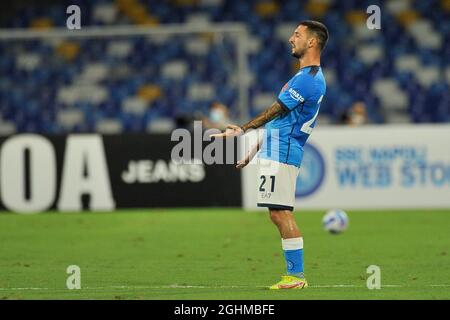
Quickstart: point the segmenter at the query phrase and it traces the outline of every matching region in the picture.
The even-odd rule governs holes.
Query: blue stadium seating
[[[371,32],[358,30],[358,15],[376,1],[260,1],[154,1],[146,0],[114,1],[81,1],[83,25],[111,25],[135,22],[133,16],[118,8],[120,3],[141,4],[158,24],[187,22],[193,13],[206,15],[210,22],[242,22],[248,25],[250,40],[260,42],[259,48],[249,54],[249,71],[254,79],[249,90],[251,117],[262,110],[254,102],[262,95],[271,93],[275,99],[277,92],[294,72],[287,39],[281,39],[277,33],[280,26],[287,23],[294,25],[301,20],[315,18],[312,10],[325,10],[320,18],[329,28],[331,37],[323,56],[323,65],[328,82],[327,94],[322,104],[322,117],[337,123],[341,114],[355,101],[364,101],[370,118],[373,123],[389,122],[393,114],[400,114],[407,123],[450,122],[450,18],[450,9],[439,0],[410,2],[399,0],[391,3],[379,2],[382,14],[382,30]],[[209,44],[208,51],[199,58],[187,49],[183,41],[152,42],[144,37],[118,38],[113,48],[111,39],[93,39],[73,40],[77,45],[60,48],[47,41],[0,41],[0,124],[8,122],[14,126],[16,132],[38,132],[47,133],[88,132],[98,130],[102,121],[114,120],[121,132],[145,132],[151,123],[160,119],[174,119],[179,116],[205,112],[212,100],[219,100],[231,107],[232,114],[236,114],[238,88],[230,84],[233,74],[227,71],[226,61],[235,59],[235,44],[230,41]],[[55,26],[65,26],[65,9],[70,1],[62,1],[51,7],[30,7],[21,10],[7,21],[1,28],[28,28],[44,16]],[[215,90],[211,93],[202,84],[212,85]],[[111,19],[105,18],[103,12],[113,12]],[[217,55],[228,55],[217,64]],[[183,61],[184,65],[177,65],[176,61]],[[194,98],[200,95],[205,99]]]

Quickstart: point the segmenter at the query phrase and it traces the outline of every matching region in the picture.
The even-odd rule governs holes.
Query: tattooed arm
[[[287,108],[282,105],[277,101],[276,101],[266,110],[261,113],[253,119],[245,124],[241,127],[234,125],[228,125],[226,131],[219,134],[214,134],[210,137],[225,137],[238,136],[244,134],[247,130],[252,129],[257,129],[278,116],[288,111]]]
[[[272,104],[272,106],[267,109],[250,121],[242,126],[241,129],[245,132],[249,129],[256,129],[262,126],[268,122],[269,122],[278,116],[286,112],[288,110],[277,101]]]

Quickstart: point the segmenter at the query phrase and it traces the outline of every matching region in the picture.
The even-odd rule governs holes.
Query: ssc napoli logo
[[[294,269],[294,263],[292,261],[288,260],[287,261],[287,268],[289,271]]]
[[[314,193],[321,185],[323,181],[325,174],[325,165],[324,160],[322,156],[317,148],[310,144],[305,144],[303,158],[300,169],[296,184],[296,197],[306,197]]]

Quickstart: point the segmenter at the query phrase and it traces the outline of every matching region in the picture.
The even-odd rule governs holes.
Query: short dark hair
[[[300,23],[300,25],[306,26],[310,32],[314,33],[317,38],[318,38],[319,42],[320,50],[322,51],[325,47],[329,37],[329,33],[327,27],[322,23],[317,21],[309,20],[305,20]]]

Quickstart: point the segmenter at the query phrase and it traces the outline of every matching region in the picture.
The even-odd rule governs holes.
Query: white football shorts
[[[257,206],[278,209],[293,210],[295,202],[296,183],[300,168],[295,166],[275,161],[262,158],[258,158],[259,171],[258,175],[257,192]]]

